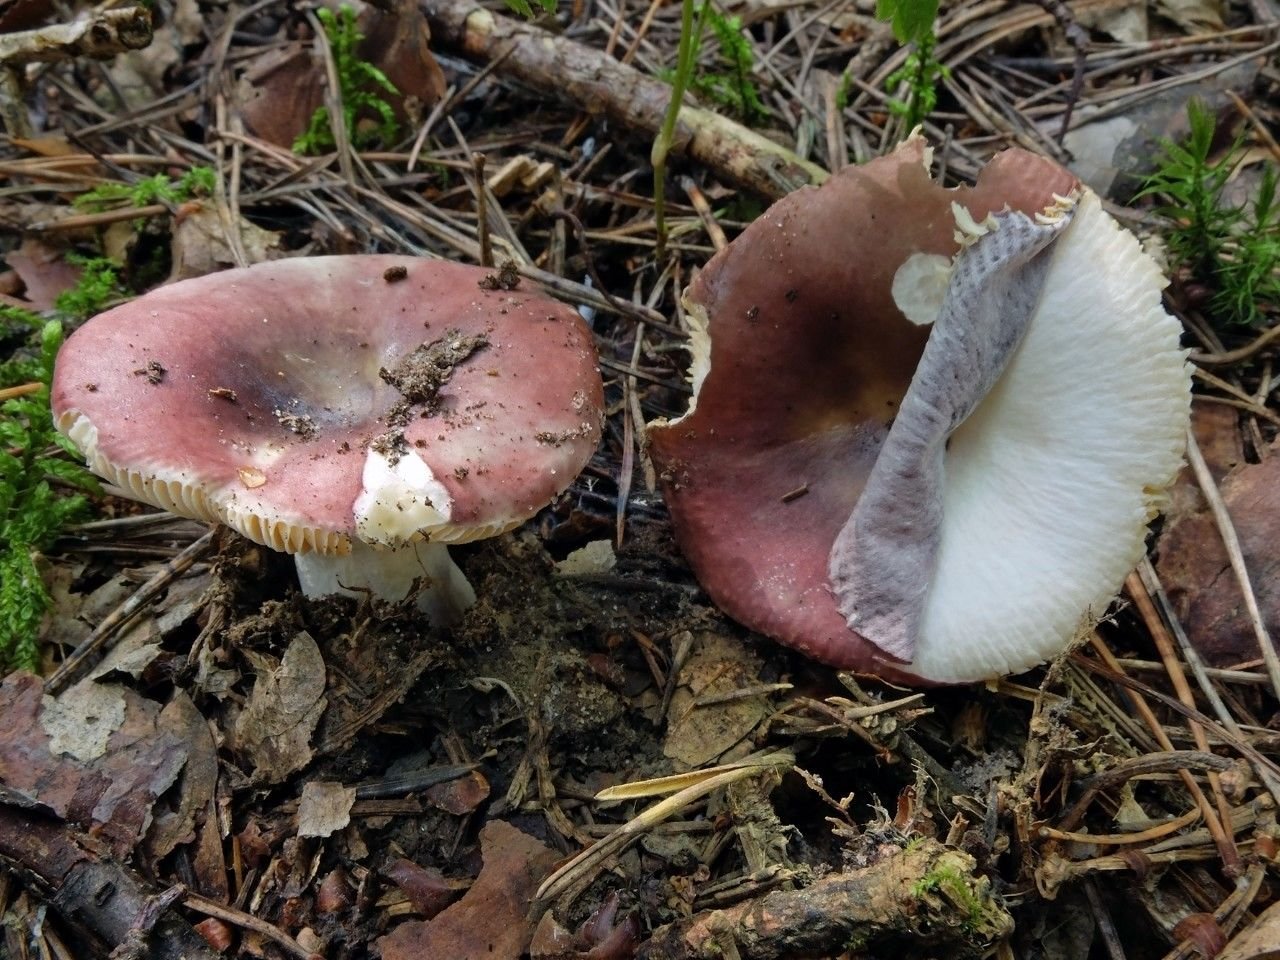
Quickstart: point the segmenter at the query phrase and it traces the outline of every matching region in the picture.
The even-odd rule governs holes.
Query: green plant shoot
[[[709,2],[704,2],[699,9],[698,18],[705,21],[717,42],[719,63],[724,67],[723,72],[711,71],[696,72],[689,82],[691,90],[706,100],[726,109],[749,125],[765,120],[767,113],[752,77],[754,62],[754,52],[750,42],[743,34],[742,19],[737,16],[725,16]],[[696,64],[702,29],[698,29],[695,41],[694,60]]]
[[[142,207],[157,203],[175,204],[184,202],[195,196],[208,196],[214,192],[216,185],[216,174],[212,167],[202,165],[192,167],[176,181],[165,174],[159,173],[128,184],[112,182],[102,184],[76,197],[73,202],[76,207],[96,211],[122,206]]]
[[[514,12],[528,19],[532,19],[535,15],[535,11],[528,0],[504,0],[506,6]],[[537,0],[538,7],[545,13],[554,14],[557,8],[557,0]]]
[[[937,83],[949,76],[949,69],[934,57],[936,38],[931,29],[916,41],[904,65],[886,79],[886,89],[891,92],[903,89],[904,97],[894,96],[888,102],[889,111],[903,120],[903,128],[909,132],[921,123],[937,106]]]
[[[1137,196],[1157,195],[1162,201],[1155,211],[1170,220],[1173,226],[1166,238],[1172,259],[1187,266],[1193,276],[1213,289],[1209,310],[1219,319],[1228,323],[1257,325],[1280,304],[1280,206],[1277,202],[1277,172],[1274,164],[1266,167],[1254,201],[1243,208],[1223,202],[1223,193],[1241,157],[1241,139],[1237,139],[1219,160],[1210,160],[1217,127],[1212,113],[1195,99],[1188,104],[1189,135],[1183,144],[1163,140],[1157,168]]]
[[[349,141],[359,148],[377,141],[388,145],[397,139],[398,125],[393,108],[383,95],[397,95],[398,90],[381,70],[358,56],[357,47],[364,36],[358,31],[356,14],[350,6],[343,4],[336,14],[327,8],[320,8],[316,11],[331,49],[338,81],[344,127]],[[321,153],[336,146],[328,108],[323,106],[317,108],[310,119],[307,130],[296,139],[293,145],[294,152],[305,154]],[[369,130],[361,129],[357,122],[362,113],[373,113],[378,119],[378,126]]]
[[[695,0],[682,0],[681,31],[678,44],[676,69],[672,81],[672,91],[663,122],[651,148],[651,165],[653,169],[656,237],[655,258],[660,259],[664,254],[667,235],[665,216],[665,185],[666,161],[672,144],[684,95],[694,74],[702,25],[702,16],[695,16]],[[704,14],[707,8],[705,4],[701,7]]]

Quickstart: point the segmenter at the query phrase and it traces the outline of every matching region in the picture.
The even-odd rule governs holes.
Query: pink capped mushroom
[[[364,591],[399,601],[421,580],[420,609],[449,624],[475,597],[445,546],[497,535],[524,522],[571,484],[598,444],[602,421],[602,386],[591,337],[575,310],[520,286],[503,290],[483,268],[433,260],[370,254],[281,260],[174,283],[93,318],[69,338],[58,359],[51,395],[56,424],[83,452],[91,469],[132,497],[188,517],[224,523],[260,544],[295,555],[301,584],[308,596]]]
[[[904,682],[967,682],[1024,670],[1054,656],[1100,616],[1144,550],[1145,531],[1181,461],[1191,382],[1178,324],[1161,307],[1162,278],[1155,264],[1066,170],[1024,151],[1011,149],[990,161],[974,186],[948,190],[929,179],[929,148],[916,136],[893,153],[781,200],[708,264],[686,293],[692,336],[694,399],[683,418],[651,427],[650,440],[679,542],[710,597],[737,620],[827,663]]]

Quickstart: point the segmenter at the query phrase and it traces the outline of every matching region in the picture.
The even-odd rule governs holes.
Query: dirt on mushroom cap
[[[488,339],[483,362],[462,363],[436,393],[434,416],[409,418],[405,438],[450,492],[457,526],[507,526],[526,518],[572,481],[585,457],[580,447],[549,447],[534,438],[539,431],[579,431],[588,454],[599,436],[603,394],[590,334],[574,310],[533,291],[487,291],[480,288],[483,268],[407,257],[367,256],[286,259],[163,287],[90,321],[69,339],[60,357],[53,390],[54,413],[102,474],[127,486],[137,498],[204,519],[220,519],[259,541],[285,550],[340,550],[355,527],[351,507],[360,493],[365,446],[387,428],[387,417],[406,397],[378,375],[450,330]],[[162,357],[166,375],[159,385],[131,373]],[[282,423],[276,411],[315,427],[310,438]],[[93,367],[97,390],[86,390],[82,368]],[[199,428],[174,419],[178,409],[201,421]],[[401,266],[406,278],[388,284],[385,271]],[[251,487],[242,481],[244,470],[263,479]],[[234,405],[209,391],[234,392]]]

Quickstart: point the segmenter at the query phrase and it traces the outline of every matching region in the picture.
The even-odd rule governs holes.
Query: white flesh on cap
[[[841,541],[857,540],[852,518],[832,554],[833,581],[843,612],[881,594],[921,594],[916,611],[883,639],[854,622],[852,626],[887,652],[906,653],[912,673],[937,682],[968,682],[1021,671],[1059,654],[1082,629],[1098,619],[1144,551],[1146,528],[1182,460],[1190,399],[1190,371],[1179,343],[1180,325],[1161,308],[1162,275],[1134,238],[1105,213],[1095,195],[1085,192],[1068,225],[1053,244],[1038,303],[1027,329],[995,385],[951,435],[939,467],[940,503],[915,503],[915,518],[940,524],[932,557],[915,570],[876,568],[854,597],[840,589],[850,570],[840,561]],[[960,260],[978,254],[987,243],[983,237],[962,252]],[[910,511],[897,511],[911,525]]]
[[[412,449],[399,452],[394,459],[370,447],[367,451],[362,477],[362,489],[353,506],[357,534],[347,555],[297,554],[295,561],[302,591],[308,598],[336,594],[358,597],[364,592],[391,602],[402,601],[418,585],[417,606],[438,626],[454,625],[475,600],[475,591],[450,557],[445,542],[421,538],[450,527],[452,499],[426,463]]]
[[[890,290],[895,304],[908,320],[919,325],[928,325],[935,321],[943,305],[952,269],[952,259],[941,255],[917,252],[909,257],[895,273]]]

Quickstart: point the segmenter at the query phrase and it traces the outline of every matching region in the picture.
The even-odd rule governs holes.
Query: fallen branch
[[[100,12],[83,20],[0,35],[0,62],[9,67],[38,62],[52,62],[80,57],[103,59],[125,51],[145,48],[152,40],[152,26],[150,13],[146,8],[138,6]]]
[[[150,44],[153,34],[151,14],[144,6],[101,11],[89,17],[65,24],[58,24],[0,35],[0,115],[11,138],[25,138],[31,135],[30,124],[23,98],[22,66],[39,62],[54,62],[81,57],[104,59],[125,51],[142,49]]]
[[[35,812],[0,804],[0,865],[18,874],[27,884],[46,897],[65,922],[86,939],[104,944],[108,951],[120,947],[145,960],[218,960],[218,956],[191,926],[169,908],[180,890],[152,894],[136,873],[78,842],[69,826]]]
[[[708,960],[739,956],[743,960],[779,960],[790,957],[836,955],[856,944],[858,954],[881,955],[875,945],[905,942],[928,948],[931,955],[945,955],[953,960],[986,955],[988,944],[1011,933],[1014,922],[1002,904],[993,897],[987,881],[974,875],[974,859],[928,838],[904,849],[893,849],[884,858],[864,868],[830,875],[803,889],[778,891],[727,909],[706,912],[657,930],[636,956],[641,960]]]
[[[433,38],[479,60],[501,61],[496,69],[548,95],[568,98],[586,111],[607,116],[611,121],[653,135],[660,129],[672,87],[601,52],[529,24],[491,13],[470,0],[429,0],[424,6]],[[805,184],[820,184],[830,173],[758,133],[712,111],[686,104],[681,108],[672,150],[690,157],[736,183],[767,198],[776,199]]]

